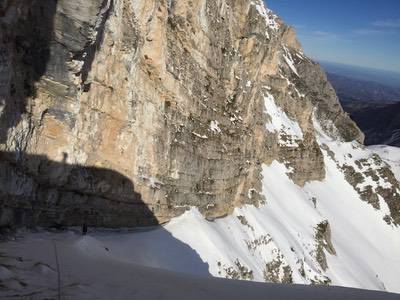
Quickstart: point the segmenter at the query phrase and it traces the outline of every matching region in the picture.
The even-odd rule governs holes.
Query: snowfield
[[[2,244],[1,259],[3,265],[0,269],[0,299],[98,299],[102,300],[117,299],[197,299],[201,300],[208,299],[228,300],[241,299],[274,299],[285,300],[300,299],[315,300],[319,299],[380,300],[398,300],[398,295],[394,294],[337,287],[269,284],[197,276],[141,266],[130,260],[133,256],[146,254],[125,249],[125,256],[117,249],[121,246],[131,246],[135,249],[132,238],[137,232],[96,232],[84,237],[73,231],[61,233],[25,233],[15,241]],[[145,233],[149,237],[159,234],[161,229]],[[164,246],[173,247],[170,240],[166,239]],[[160,253],[171,249],[155,249]],[[195,259],[196,255],[192,248],[191,252]],[[57,271],[60,270],[60,278]]]

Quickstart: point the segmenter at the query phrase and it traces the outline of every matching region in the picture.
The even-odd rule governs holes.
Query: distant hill
[[[321,66],[322,65],[326,72],[343,76],[350,78],[355,79],[366,81],[370,81],[397,88],[400,88],[400,73],[396,72],[370,68],[335,63],[323,61],[320,61]]]
[[[354,100],[365,101],[383,102],[394,101],[400,101],[400,88],[391,87],[377,82],[361,80],[352,78],[347,76],[340,75],[333,73],[327,72],[328,79],[334,87],[339,97],[344,101]]]

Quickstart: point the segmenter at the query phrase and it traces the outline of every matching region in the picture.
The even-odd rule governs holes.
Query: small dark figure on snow
[[[83,236],[87,234],[87,230],[88,230],[86,223],[83,223],[82,228],[82,234]]]
[[[82,234],[84,237],[87,233],[88,229],[87,224],[88,216],[88,212],[86,211],[84,211],[83,216],[82,232]]]

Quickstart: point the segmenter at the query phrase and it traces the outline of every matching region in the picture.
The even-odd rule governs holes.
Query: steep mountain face
[[[186,207],[197,206],[205,216],[216,217],[230,213],[235,206],[246,203],[258,203],[264,199],[256,192],[261,190],[261,164],[279,160],[293,166],[292,179],[301,185],[310,180],[324,178],[323,156],[316,141],[312,119],[313,109],[319,118],[333,121],[345,140],[362,139],[362,135],[351,120],[344,114],[331,87],[321,69],[303,55],[292,30],[258,4],[247,1],[202,1],[195,3],[187,1],[99,1],[72,3],[65,1],[34,1],[28,4],[23,1],[8,1],[3,19],[3,61],[8,62],[3,69],[2,147],[6,160],[22,169],[23,178],[9,178],[7,195],[18,195],[20,188],[32,190],[22,201],[19,196],[11,206],[22,206],[28,216],[18,217],[39,224],[55,221],[68,226],[79,222],[79,218],[67,218],[72,214],[81,214],[80,204],[87,203],[91,225],[108,226],[120,225],[121,216],[138,208],[128,202],[144,203],[162,223],[182,213]],[[124,186],[113,182],[91,182],[93,178],[75,166],[87,166],[113,170],[133,182],[135,191],[142,198],[127,195],[122,187],[110,192],[109,186]],[[108,210],[102,205],[114,208],[116,215],[103,220],[97,209]],[[130,216],[124,219],[128,226],[137,219]],[[49,209],[56,215],[50,217],[41,212]],[[267,116],[265,102],[273,111]],[[114,207],[117,200],[121,209]],[[35,207],[28,205],[34,199]],[[77,176],[81,184],[75,185]]]
[[[0,164],[1,226],[64,225],[80,225],[116,227],[170,222],[165,227],[176,238],[190,245],[209,266],[209,271],[215,276],[262,281],[337,284],[380,289],[399,290],[400,265],[396,257],[400,251],[400,186],[388,164],[362,145],[364,136],[342,108],[322,69],[304,55],[292,29],[287,26],[260,1],[238,0],[145,0],[35,1],[9,0],[1,4],[0,74],[1,86],[0,144],[2,157]]]

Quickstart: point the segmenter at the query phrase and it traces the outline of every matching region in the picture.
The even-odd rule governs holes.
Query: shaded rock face
[[[317,142],[312,120],[313,113],[332,134],[345,141],[356,140],[362,143],[363,135],[342,109],[333,90],[320,67],[304,56],[292,30],[257,1],[239,0],[159,1],[103,0],[77,1],[55,0],[35,1],[9,0],[1,3],[0,76],[0,150],[5,151],[1,162],[2,174],[13,174],[20,185],[14,188],[4,175],[1,179],[3,188],[2,213],[7,212],[8,223],[27,224],[14,213],[22,207],[28,216],[36,216],[47,210],[54,211],[53,217],[33,218],[31,223],[39,225],[54,223],[72,225],[81,223],[85,215],[83,207],[90,206],[93,215],[100,215],[107,211],[107,219],[93,218],[92,226],[125,226],[163,222],[182,213],[190,206],[196,206],[208,218],[220,217],[231,212],[234,207],[247,203],[256,204],[264,200],[258,193],[261,189],[261,164],[278,160],[290,166],[292,180],[301,186],[311,180],[322,180],[325,175],[323,156]],[[121,187],[110,192],[90,189],[90,195],[100,200],[87,201],[87,185],[80,185],[80,170],[76,182],[71,182],[76,167],[87,170],[94,168],[114,171],[134,185],[134,193],[128,197]],[[274,119],[274,112],[296,126],[297,136]],[[20,188],[31,192],[23,192],[24,197],[7,197]],[[48,174],[48,163],[63,164],[62,173],[57,166]],[[272,96],[277,106],[271,111],[265,103]],[[96,181],[99,171],[82,179]],[[79,213],[66,213],[71,202]],[[118,200],[126,203],[115,209]],[[146,206],[148,213],[140,215]],[[17,165],[23,161],[22,171]]]
[[[58,227],[76,225],[115,227],[146,225],[154,225],[158,224],[153,214],[142,201],[140,194],[136,192],[133,184],[130,179],[113,170],[103,168],[83,166],[65,163],[66,155],[63,162],[50,161],[44,156],[26,154],[17,159],[13,152],[0,152],[1,163],[0,168],[0,204],[2,208],[0,216],[0,229],[7,229],[16,225],[21,225],[32,227],[38,224],[48,227]]]

